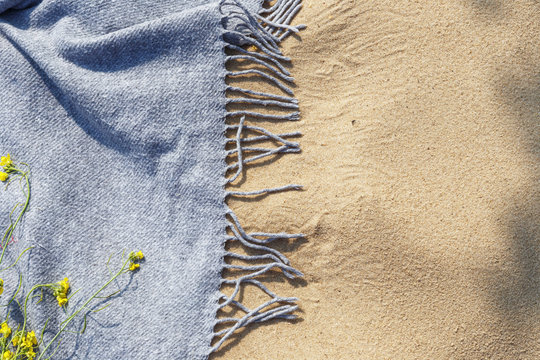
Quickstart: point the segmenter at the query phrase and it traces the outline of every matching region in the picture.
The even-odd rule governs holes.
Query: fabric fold
[[[276,295],[255,277],[274,268],[288,277],[302,276],[270,243],[277,239],[303,236],[299,234],[246,233],[226,204],[227,197],[301,189],[296,185],[245,193],[226,191],[230,171],[241,174],[246,164],[269,156],[301,151],[292,134],[275,134],[263,128],[244,123],[246,118],[298,120],[298,104],[287,84],[293,79],[280,62],[287,59],[279,50],[279,41],[300,28],[288,25],[298,8],[298,2],[279,0],[273,13],[264,15],[261,1],[166,0],[158,2],[125,0],[88,2],[57,0],[27,1],[0,0],[0,153],[30,164],[32,196],[28,210],[9,247],[8,256],[12,261],[25,247],[34,246],[15,268],[16,274],[5,283],[6,292],[14,290],[16,276],[22,275],[22,295],[37,283],[49,283],[68,277],[76,294],[66,309],[78,305],[109,278],[108,259],[118,258],[122,251],[143,250],[146,259],[138,271],[115,281],[111,286],[112,297],[98,301],[89,311],[108,305],[106,309],[74,322],[70,330],[76,332],[85,327],[85,334],[64,334],[55,359],[164,359],[205,359],[239,327],[272,319],[293,319],[297,299]],[[275,83],[285,94],[266,94],[229,86],[224,79],[236,75],[226,69],[227,49],[239,52],[236,56],[264,67],[256,73]],[[66,315],[50,298],[30,305],[27,322],[32,329],[39,329],[49,320],[44,338],[51,339]],[[242,285],[256,286],[272,298],[257,309],[248,309],[234,298]],[[227,111],[228,104],[234,103],[282,107],[293,111],[284,115]],[[13,186],[0,193],[0,224],[7,219],[16,199]],[[261,254],[243,256],[225,251],[226,241],[238,241]],[[239,320],[216,318],[219,309],[232,304],[248,314]],[[251,272],[241,280],[222,279],[223,270],[233,268]],[[277,141],[283,145],[275,150],[246,144],[263,140]],[[270,260],[266,265],[231,265],[228,258],[244,261]],[[233,284],[237,289],[231,298],[224,298],[221,287]],[[236,149],[230,151],[229,129],[237,132]],[[227,125],[226,118],[243,116],[240,125]],[[226,97],[230,90],[245,94],[235,101]],[[246,52],[247,43],[259,47],[259,53]],[[227,157],[237,154],[237,165],[227,164]],[[232,321],[235,325],[223,331],[215,328]],[[256,137],[244,138],[244,132],[258,132]],[[4,314],[20,311],[12,306]]]
[[[21,269],[25,291],[34,283],[49,282],[68,276],[74,289],[82,288],[76,297],[85,298],[109,277],[106,264],[110,255],[126,249],[143,249],[147,260],[138,273],[120,280],[110,291],[122,290],[122,294],[110,300],[106,310],[90,315],[84,335],[65,334],[55,358],[121,359],[127,356],[134,359],[202,359],[207,357],[215,319],[215,293],[221,284],[221,240],[225,235],[223,174],[225,163],[223,120],[225,116],[224,52],[221,37],[221,18],[217,3],[166,1],[151,5],[152,18],[136,11],[149,2],[128,1],[101,2],[105,9],[95,12],[84,2],[43,1],[35,7],[17,11],[11,10],[0,15],[0,83],[3,90],[0,100],[0,151],[31,165],[32,199],[17,241],[9,251],[14,255],[27,246],[36,246]],[[50,316],[49,328],[54,329],[65,316],[56,305],[45,301],[30,307],[29,316],[33,328],[39,329]],[[0,214],[5,220],[12,205],[2,193]],[[55,8],[63,10],[53,24],[51,19]],[[72,330],[81,330],[82,320],[77,322]]]

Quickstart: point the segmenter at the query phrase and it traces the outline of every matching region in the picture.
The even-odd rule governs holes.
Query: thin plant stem
[[[9,240],[22,217],[27,210],[30,199],[30,184],[28,176],[28,171],[24,172],[16,167],[13,171],[19,173],[25,180],[27,188],[26,199],[25,203],[16,220],[12,225],[11,223],[2,240],[3,248],[0,257],[0,265],[4,257],[7,246],[8,246]]]
[[[65,320],[61,323],[63,324],[61,328],[42,351],[40,352],[39,357],[35,360],[40,360],[44,355],[48,349],[52,344],[65,329],[74,319],[81,311],[87,309],[86,306],[93,300],[108,286],[120,275],[125,272],[126,266],[130,260],[128,258],[123,264],[121,269],[98,290],[78,309],[71,315]],[[26,321],[26,314],[28,295],[25,302],[24,311],[24,317],[25,321],[23,325],[23,332]],[[33,286],[31,291],[35,290]],[[39,284],[35,286],[40,286]]]

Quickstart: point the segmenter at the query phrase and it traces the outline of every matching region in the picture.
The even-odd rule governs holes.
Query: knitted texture
[[[231,222],[226,204],[226,134],[226,44],[245,45],[243,38],[225,34],[223,2],[208,0],[99,0],[95,1],[63,0],[24,1],[20,0],[0,0],[0,152],[30,164],[32,196],[29,208],[7,252],[12,260],[27,246],[35,246],[16,267],[17,275],[6,276],[6,292],[13,292],[18,273],[23,274],[22,294],[34,284],[53,282],[69,276],[74,290],[81,288],[75,298],[85,299],[110,277],[105,264],[112,254],[142,249],[146,259],[138,272],[118,279],[111,286],[110,292],[120,291],[109,299],[103,299],[95,308],[109,305],[108,309],[88,315],[85,334],[65,334],[54,359],[205,359],[212,350],[218,303],[223,296],[219,290],[225,254],[224,245]],[[50,338],[66,315],[48,298],[28,309],[29,326],[39,330],[50,317],[46,338]],[[0,226],[6,222],[17,197],[10,190],[0,192]],[[247,14],[255,14],[261,5],[259,0],[244,0],[236,5]],[[269,318],[285,317],[296,308],[289,307]],[[247,22],[231,16],[227,27]],[[72,324],[71,331],[82,330],[82,318]],[[12,317],[20,316],[12,306]]]

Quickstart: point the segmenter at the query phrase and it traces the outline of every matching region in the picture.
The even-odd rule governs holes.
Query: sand
[[[248,167],[243,191],[298,182],[306,186],[304,191],[275,194],[256,201],[234,200],[229,203],[249,230],[305,232],[308,240],[278,246],[305,275],[305,281],[284,282],[279,276],[272,277],[269,286],[281,295],[301,297],[301,320],[294,322],[278,321],[241,331],[213,359],[537,359],[540,355],[540,7],[539,1],[488,0],[402,1],[307,0],[295,23],[308,24],[300,39],[289,38],[284,44],[285,53],[294,59],[292,71],[297,81],[296,93],[303,113],[300,123],[266,124],[272,131],[303,131],[301,154],[283,156],[264,166]],[[247,292],[254,303],[263,298]]]

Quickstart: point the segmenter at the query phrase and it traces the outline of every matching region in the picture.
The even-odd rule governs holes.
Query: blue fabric
[[[207,357],[213,332],[223,259],[226,222],[224,198],[225,144],[225,60],[219,2],[207,0],[98,0],[94,1],[64,0],[23,1],[0,0],[0,152],[31,165],[32,198],[29,209],[9,251],[12,257],[28,246],[37,246],[19,268],[24,275],[24,290],[36,283],[54,282],[68,276],[74,290],[82,288],[75,298],[86,298],[109,278],[105,264],[110,254],[123,250],[142,250],[147,257],[139,273],[122,277],[110,290],[123,289],[106,310],[90,315],[85,335],[65,334],[56,359],[202,359]],[[37,330],[51,316],[50,329],[54,328],[66,317],[50,297],[29,309],[30,328]],[[0,224],[4,224],[18,194],[12,190],[0,193]],[[6,293],[13,292],[15,284],[6,280]],[[260,1],[243,1],[252,9],[256,9]]]

